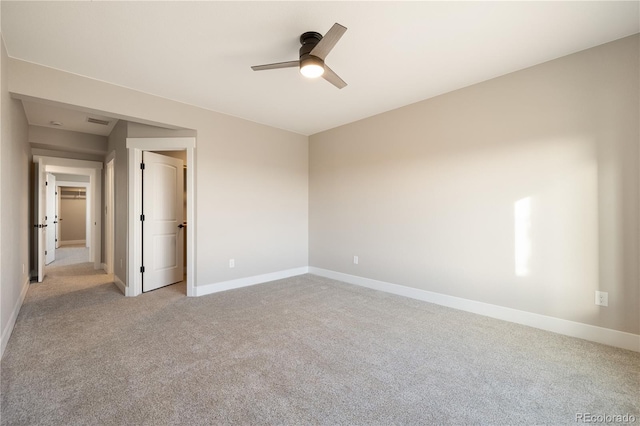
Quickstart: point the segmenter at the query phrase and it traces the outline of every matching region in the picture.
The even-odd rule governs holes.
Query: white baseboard
[[[195,287],[195,296],[200,296],[229,290],[263,283],[305,274],[309,272],[309,267],[300,267],[297,268],[270,273],[254,276],[204,285],[199,285]]]
[[[126,291],[126,286],[122,280],[116,275],[114,273],[113,281],[114,279],[114,283],[126,297],[127,294]]]
[[[16,322],[18,314],[20,310],[27,293],[29,286],[29,277],[27,276],[21,290],[20,295],[14,306],[10,317],[8,322],[5,327],[2,331],[0,353],[0,359],[3,355]]]
[[[68,240],[64,241],[60,241],[59,244],[62,248],[62,246],[73,245],[78,245],[82,244],[86,245],[86,240]]]
[[[615,330],[533,313],[452,296],[352,275],[314,267],[309,267],[309,273],[369,288],[436,304],[528,326],[565,335],[621,348],[640,352],[640,335]]]

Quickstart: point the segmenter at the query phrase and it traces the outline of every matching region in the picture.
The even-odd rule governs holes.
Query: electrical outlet
[[[357,256],[353,256],[353,263],[357,265],[359,262],[359,257]]]
[[[608,292],[596,291],[595,294],[595,304],[601,306],[608,306]]]
[[[229,262],[229,268],[234,268],[235,266],[235,259],[230,259]]]

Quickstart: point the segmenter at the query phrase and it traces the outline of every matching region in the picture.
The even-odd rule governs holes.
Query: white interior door
[[[61,195],[61,191],[60,187],[56,184],[56,212],[54,224],[55,226],[55,247],[56,249],[60,247],[61,233],[60,215]]]
[[[35,165],[35,189],[34,193],[35,209],[35,217],[34,224],[36,231],[36,235],[35,239],[36,245],[36,265],[37,281],[42,282],[44,278],[45,255],[46,247],[46,174],[43,160],[40,158]]]
[[[56,192],[56,177],[51,173],[46,173],[46,214],[45,218],[46,222],[46,239],[45,262],[47,265],[51,263],[55,260],[56,238],[56,199],[57,201]]]
[[[143,239],[142,251],[143,269],[142,288],[143,292],[153,290],[183,280],[183,234],[184,230],[183,221],[183,162],[179,159],[144,151],[143,156],[144,169],[143,174],[143,218],[142,225]]]
[[[114,191],[114,159],[112,159],[106,164],[105,175],[105,256],[106,272],[110,274],[114,272],[114,206],[115,202]]]

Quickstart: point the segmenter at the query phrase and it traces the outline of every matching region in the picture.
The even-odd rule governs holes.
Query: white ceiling
[[[2,32],[10,56],[307,135],[325,130],[617,39],[640,32],[639,2],[596,2],[318,2],[16,2],[2,1]],[[326,32],[337,21],[349,29],[327,58],[327,64],[349,84],[340,91],[324,80],[306,80],[295,68],[255,72],[249,66],[298,59],[299,35],[306,31]]]

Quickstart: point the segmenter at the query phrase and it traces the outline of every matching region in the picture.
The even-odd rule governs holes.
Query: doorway
[[[142,250],[142,291],[146,292],[183,281],[184,277],[184,263],[183,256],[185,231],[186,223],[183,219],[184,207],[184,187],[183,183],[184,175],[184,163],[182,159],[149,151],[143,151],[142,174]]]
[[[89,247],[90,260],[94,265],[94,269],[102,269],[101,252],[101,219],[100,210],[102,188],[100,172],[104,166],[99,162],[33,155],[33,160],[35,167],[36,175],[34,181],[34,253],[32,275],[38,282],[42,282],[45,272],[44,268],[47,250],[47,209],[46,182],[48,173],[88,176],[87,190],[86,195],[88,221],[87,222],[86,243]],[[55,234],[54,229],[50,229],[50,233]],[[61,182],[56,180],[57,186]]]
[[[56,191],[58,199],[56,217],[57,221],[56,228],[57,239],[56,243],[57,247],[72,245],[80,245],[91,248],[90,234],[91,230],[91,219],[88,206],[89,186],[89,182],[80,182],[60,180],[61,175],[56,174],[58,178]]]
[[[128,244],[129,248],[128,257],[127,280],[129,284],[124,292],[128,296],[136,296],[142,294],[143,290],[143,257],[144,253],[143,246],[141,214],[142,216],[143,182],[141,165],[143,158],[143,153],[147,151],[161,152],[172,151],[186,151],[186,219],[187,225],[182,232],[186,232],[186,288],[187,296],[195,296],[195,213],[194,192],[195,184],[195,138],[190,137],[182,138],[127,138],[129,181],[129,187],[128,236]]]

